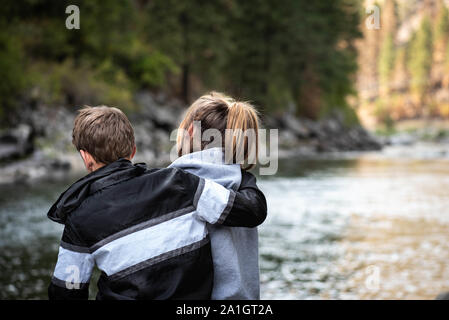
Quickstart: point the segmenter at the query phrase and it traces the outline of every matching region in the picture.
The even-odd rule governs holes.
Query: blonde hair
[[[214,129],[218,130],[224,139],[221,146],[226,152],[226,162],[231,163],[240,163],[243,170],[249,170],[256,164],[258,152],[258,139],[259,119],[257,110],[249,102],[237,101],[230,97],[222,93],[216,92],[212,92],[202,96],[195,101],[187,110],[184,118],[178,128],[177,143],[178,156],[193,152],[193,138],[188,132],[195,121],[201,121],[201,137],[207,129]],[[207,147],[209,142],[201,141],[201,150]],[[254,134],[251,140],[250,134]]]

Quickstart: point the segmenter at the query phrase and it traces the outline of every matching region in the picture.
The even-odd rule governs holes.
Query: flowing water
[[[412,147],[393,147],[377,153],[346,154],[309,159],[296,158],[281,161],[277,176],[258,178],[258,184],[267,196],[269,212],[267,220],[259,229],[260,240],[261,298],[275,299],[433,299],[438,293],[449,290],[449,180],[449,145],[420,145]],[[30,185],[0,185],[0,295],[1,299],[45,299],[47,287],[57,255],[58,243],[62,230],[61,226],[48,220],[45,215],[49,207],[59,194],[75,177],[44,181]]]

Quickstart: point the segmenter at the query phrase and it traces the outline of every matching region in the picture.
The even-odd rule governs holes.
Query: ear
[[[189,137],[193,137],[193,123],[191,123],[188,129],[188,134],[191,136]]]
[[[87,154],[88,154],[87,152],[83,150],[79,150],[81,156],[83,160],[83,161],[85,164],[86,165],[88,159],[87,158]]]
[[[130,161],[133,159],[136,153],[136,146],[134,145],[132,153],[129,158]]]
[[[90,173],[91,171],[92,173],[95,162],[93,158],[90,154],[90,153],[84,150],[80,150],[81,157],[82,157],[86,168]]]

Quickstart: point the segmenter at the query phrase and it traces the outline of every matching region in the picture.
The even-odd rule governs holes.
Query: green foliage
[[[131,73],[133,77],[141,86],[151,87],[161,87],[165,84],[166,80],[166,71],[175,72],[179,72],[179,69],[173,62],[170,58],[158,51],[147,54],[141,54],[136,56],[131,66]]]
[[[104,104],[119,107],[126,111],[133,111],[136,107],[132,95],[133,89],[133,85],[131,81],[121,69],[112,69],[110,64],[107,61],[96,68],[88,63],[75,65],[74,59],[69,59],[59,64],[55,64],[43,61],[35,62],[29,70],[29,79],[33,86],[30,98],[46,105],[63,106],[99,105]]]
[[[347,108],[345,97],[353,92],[351,75],[357,70],[355,50],[352,45],[353,40],[360,35],[358,28],[359,16],[357,1],[283,1],[281,6],[277,1],[243,1],[234,7],[234,14],[230,24],[235,31],[232,35],[233,49],[230,53],[228,62],[224,71],[228,82],[227,87],[237,96],[249,97],[269,110],[279,110],[289,103],[296,104],[298,114],[315,118],[322,114],[323,108]]]
[[[289,105],[296,105],[298,114],[314,118],[324,115],[336,108],[341,109],[352,119],[354,112],[348,109],[346,97],[353,93],[352,77],[357,67],[353,40],[359,37],[360,4],[358,0],[311,1],[305,0],[252,0],[248,1],[222,0],[213,1],[195,0],[190,1],[162,0],[143,1],[137,0],[118,1],[114,0],[17,0],[4,3],[0,9],[0,25],[9,25],[11,29],[1,37],[0,72],[3,80],[0,86],[1,101],[0,111],[14,105],[13,97],[28,96],[50,105],[111,104],[130,109],[134,108],[133,95],[138,89],[163,90],[181,97],[188,102],[206,90],[218,90],[227,92],[240,98],[252,100],[266,111],[281,112]],[[65,8],[70,4],[78,5],[81,13],[80,30],[66,30],[65,25]]]
[[[376,102],[374,111],[376,116],[380,121],[380,122],[385,128],[386,132],[392,132],[394,129],[394,122],[390,114],[387,101],[383,99],[378,99]]]
[[[387,87],[395,65],[395,58],[396,58],[393,34],[389,32],[386,36],[382,44],[379,56],[378,68],[379,76],[382,85]]]
[[[440,86],[446,88],[448,83],[446,75],[449,68],[449,11],[444,0],[438,0],[436,4],[437,12],[431,15],[433,5],[429,2],[418,8],[413,5],[408,8],[402,3],[395,1],[384,2],[383,7],[384,13],[388,11],[387,6],[388,2],[390,10],[398,3],[403,13],[398,15],[401,26],[408,26],[413,12],[418,12],[423,14],[417,29],[413,32],[415,28],[411,28],[412,35],[405,43],[402,31],[408,29],[389,27],[395,24],[396,18],[391,12],[387,14],[390,18],[383,15],[384,29],[385,34],[381,43],[376,43],[377,39],[370,38],[379,48],[379,54],[377,58],[378,77],[366,74],[361,76],[372,77],[373,84],[378,79],[378,86],[372,92],[376,100],[385,100],[377,103],[385,106],[377,108],[377,120],[386,123],[390,121],[419,116],[434,117],[440,116],[445,117],[447,113],[446,103],[432,97],[436,90],[440,90]],[[375,50],[372,46],[361,50]],[[398,44],[396,48],[394,38],[398,38]],[[366,106],[370,105],[372,101],[366,101]]]
[[[443,4],[445,3],[441,3],[441,8],[437,17],[434,34],[435,34],[435,41],[445,41],[447,38],[449,34],[449,12],[448,8]]]
[[[411,89],[421,97],[425,94],[428,86],[428,80],[432,64],[432,30],[429,17],[425,17],[422,22],[421,25],[411,43],[408,67],[412,77],[411,82]]]
[[[4,117],[8,111],[14,108],[17,104],[17,99],[22,90],[25,88],[26,82],[26,77],[23,66],[23,57],[20,43],[9,35],[8,32],[0,31],[0,111],[0,119]]]
[[[449,70],[449,58],[448,60],[449,56],[449,40],[448,43],[446,45],[445,52],[445,56],[446,58],[444,62],[444,66],[446,71]]]

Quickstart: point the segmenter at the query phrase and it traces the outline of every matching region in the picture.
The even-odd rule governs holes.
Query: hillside
[[[367,0],[364,6],[377,5],[380,9],[380,29],[369,29],[362,25],[363,38],[357,41],[359,69],[356,78],[357,98],[358,113],[364,124],[370,126],[377,124],[392,125],[395,121],[404,119],[431,118],[449,118],[449,20],[448,1],[440,0],[385,0],[376,2]]]

